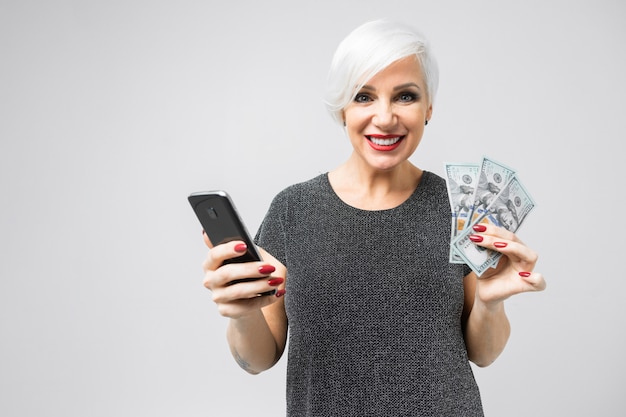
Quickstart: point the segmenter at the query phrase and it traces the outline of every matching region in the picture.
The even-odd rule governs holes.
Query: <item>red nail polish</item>
[[[284,294],[285,296],[286,291],[285,289],[281,289],[277,291],[276,290],[275,296],[278,298],[283,296]]]
[[[476,243],[484,241],[482,236],[474,235],[469,235],[469,239],[473,242],[477,242]]]
[[[273,286],[277,286],[283,283],[285,279],[281,278],[277,277],[278,278],[272,278],[268,280],[268,285]]]
[[[519,275],[522,277],[529,277],[531,274],[531,272],[519,272]]]
[[[268,275],[274,272],[276,268],[271,265],[262,265],[262,266],[258,268],[259,273],[266,275]]]
[[[247,249],[247,245],[244,243],[238,243],[234,248],[235,251],[238,252],[245,252]]]
[[[477,224],[472,227],[474,231],[479,232],[485,232],[487,228],[486,227],[485,225],[481,224]]]
[[[507,245],[507,243],[505,242],[494,242],[494,246],[497,248],[505,248]]]

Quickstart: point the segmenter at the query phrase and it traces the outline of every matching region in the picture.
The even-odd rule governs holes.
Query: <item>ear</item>
[[[426,113],[426,119],[427,121],[431,119],[432,115],[433,107],[430,103]]]

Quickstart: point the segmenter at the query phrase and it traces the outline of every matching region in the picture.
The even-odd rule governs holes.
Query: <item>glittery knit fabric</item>
[[[289,325],[287,380],[287,414],[294,417],[355,416],[460,416],[483,416],[480,394],[468,361],[460,321],[463,303],[463,276],[470,271],[466,266],[448,263],[450,212],[444,179],[425,171],[422,180],[410,198],[400,206],[389,210],[365,211],[346,205],[332,190],[326,174],[287,188],[276,196],[257,234],[257,243],[282,261],[288,269],[285,302]]]

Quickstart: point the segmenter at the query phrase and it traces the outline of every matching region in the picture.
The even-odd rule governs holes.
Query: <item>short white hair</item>
[[[330,113],[339,123],[343,123],[343,110],[354,98],[363,85],[376,74],[398,60],[411,55],[415,55],[421,67],[426,87],[429,104],[433,103],[437,91],[439,74],[436,60],[432,53],[429,42],[421,33],[406,25],[385,20],[375,20],[364,24],[352,31],[339,45],[334,55],[328,75],[325,103]]]

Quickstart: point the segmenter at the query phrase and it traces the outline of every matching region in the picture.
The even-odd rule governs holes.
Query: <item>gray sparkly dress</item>
[[[461,315],[463,304],[463,277],[470,271],[466,266],[448,263],[449,249],[450,211],[444,179],[425,171],[421,182],[409,199],[399,206],[388,210],[370,211],[357,209],[346,204],[335,194],[325,174],[287,188],[276,196],[256,236],[257,243],[285,264],[288,271],[285,301],[289,327],[287,377],[287,416],[376,416],[483,416],[480,394],[469,363],[461,327]]]

